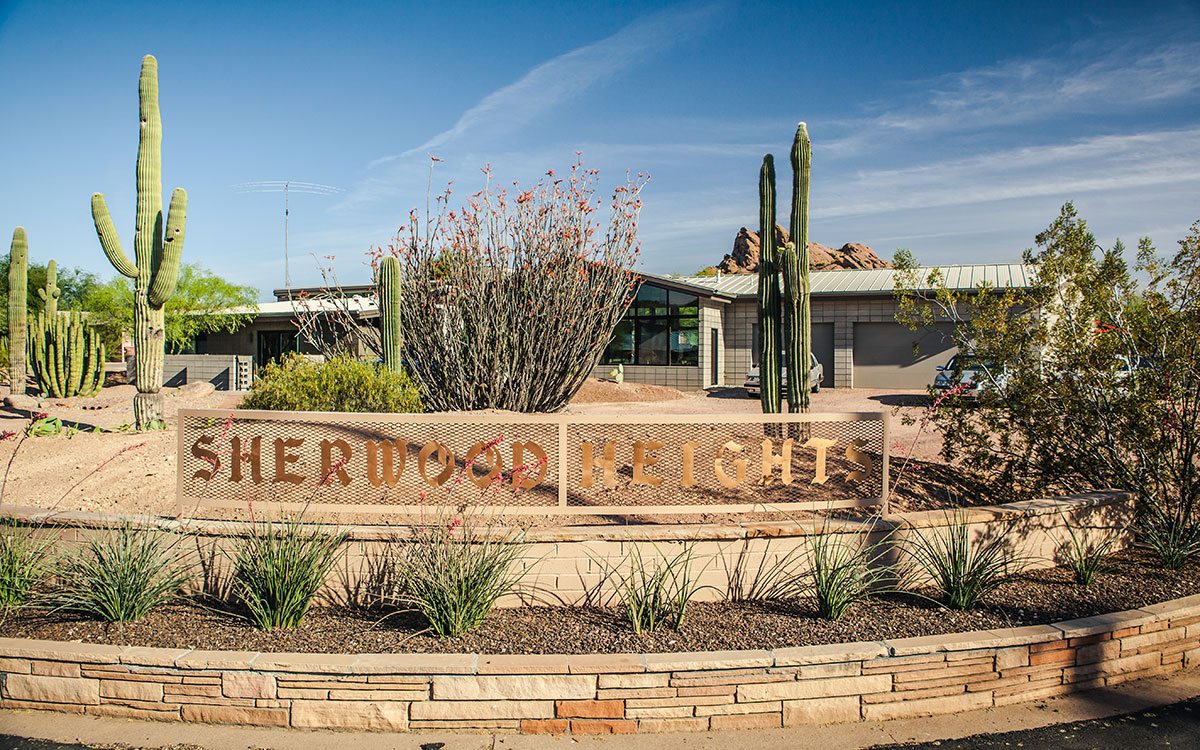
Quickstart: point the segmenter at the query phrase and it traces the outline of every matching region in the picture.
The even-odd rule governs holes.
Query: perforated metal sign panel
[[[206,509],[240,509],[269,506],[337,513],[419,513],[430,507],[482,503],[514,514],[666,514],[833,508],[874,505],[882,503],[888,470],[888,416],[885,412],[793,415],[640,416],[636,418],[557,415],[463,414],[413,415],[180,410],[178,504],[180,514],[200,514]]]

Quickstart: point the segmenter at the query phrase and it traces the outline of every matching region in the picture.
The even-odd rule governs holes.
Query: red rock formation
[[[836,250],[810,241],[808,246],[810,266],[813,270],[829,270],[891,267],[890,262],[880,258],[866,245],[849,242]],[[734,274],[757,273],[760,255],[760,241],[758,233],[742,227],[734,241],[733,250],[715,267],[722,272]],[[781,246],[789,240],[788,232],[781,225],[775,224],[776,244]]]

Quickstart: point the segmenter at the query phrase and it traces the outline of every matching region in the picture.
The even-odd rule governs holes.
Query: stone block
[[[521,675],[536,674],[568,674],[568,664],[562,655],[538,655],[506,654],[504,655],[481,655],[478,660],[477,667],[478,674]]]
[[[86,707],[86,713],[95,715],[142,720],[165,721],[176,721],[180,719],[179,707],[141,708],[115,704],[101,704]]]
[[[892,676],[887,674],[853,677],[833,678],[782,683],[771,683],[739,686],[737,694],[738,703],[745,702],[779,700],[795,700],[843,696],[855,696],[868,693],[886,692],[892,689]]]
[[[603,689],[632,688],[650,688],[667,687],[670,680],[670,673],[647,673],[643,674],[599,674],[598,679],[598,688]]]
[[[556,715],[561,718],[586,718],[615,719],[624,718],[625,703],[621,701],[561,701],[556,701]]]
[[[844,662],[866,661],[889,655],[888,648],[881,642],[850,643],[797,647],[775,649],[772,653],[775,659],[775,666],[790,666]]]
[[[31,664],[31,673],[35,675],[66,677],[81,677],[81,669],[79,663],[44,661],[33,661]]]
[[[520,675],[516,676],[498,675],[462,676],[456,675],[434,675],[432,683],[434,700],[555,700],[592,699],[596,697],[597,677],[593,675]]]
[[[771,652],[763,650],[747,650],[741,651],[648,654],[644,655],[647,671],[658,672],[670,671],[675,672],[706,671],[710,670],[767,668],[775,665],[775,659]]]
[[[520,721],[520,731],[525,734],[565,734],[569,729],[569,721],[565,719],[534,719]]]
[[[416,702],[410,705],[410,720],[506,719],[547,719],[554,718],[554,702],[550,700],[539,701],[527,700],[503,700],[485,701],[481,700],[449,701]]]
[[[100,694],[102,698],[109,698],[153,702],[162,702],[164,695],[164,687],[162,683],[115,680],[101,680],[100,685]]]
[[[648,733],[693,732],[706,731],[709,727],[709,720],[705,718],[658,718],[654,719],[647,718],[638,720],[639,732]]]
[[[407,731],[409,703],[380,701],[342,702],[295,700],[291,704],[291,724],[296,727],[313,728],[397,731]]]
[[[763,714],[749,714],[714,716],[710,717],[710,728],[714,730],[737,729],[753,729],[778,728],[782,726],[782,715],[778,713],[767,713]]]
[[[862,705],[862,718],[869,721],[955,713],[989,707],[994,704],[990,693],[962,693],[954,695],[888,703],[866,704]]]
[[[95,679],[9,674],[4,681],[4,697],[17,700],[80,705],[94,705],[100,703],[99,681]]]
[[[0,673],[11,674],[30,674],[32,670],[31,661],[27,659],[11,658],[0,658]]]
[[[222,674],[221,689],[225,697],[238,698],[272,699],[276,697],[276,679],[274,675],[257,672],[227,671]]]
[[[181,716],[184,721],[211,724],[231,724],[257,726],[288,726],[288,709],[259,708],[246,706],[184,704],[181,708]]]
[[[783,726],[810,725],[855,722],[861,718],[860,698],[856,696],[841,696],[843,697],[822,698],[792,701],[785,701],[782,708]]]

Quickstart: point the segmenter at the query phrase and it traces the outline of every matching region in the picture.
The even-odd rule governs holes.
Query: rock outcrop
[[[848,243],[836,250],[811,241],[808,245],[810,266],[814,270],[838,270],[891,267],[890,262],[878,257],[868,246],[857,243]],[[757,273],[760,255],[760,239],[758,233],[742,227],[735,239],[733,249],[714,269],[726,273],[734,274]],[[777,245],[781,246],[789,240],[789,234],[780,224],[775,225],[775,237]]]

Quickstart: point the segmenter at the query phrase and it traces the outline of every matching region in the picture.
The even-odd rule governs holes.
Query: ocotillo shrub
[[[382,366],[348,357],[339,357],[323,362],[316,362],[296,354],[292,354],[263,368],[240,407],[244,409],[384,413],[418,413],[424,411],[419,389],[406,373],[394,373]]]
[[[375,265],[385,256],[397,257],[401,270],[400,321],[405,363],[420,383],[427,407],[433,410],[505,409],[523,412],[551,412],[563,408],[595,367],[639,283],[632,269],[639,252],[637,231],[643,175],[630,179],[613,193],[607,229],[599,218],[601,200],[595,197],[597,173],[577,163],[563,179],[550,177],[515,195],[489,187],[471,197],[461,210],[448,212],[449,191],[438,199],[439,214],[422,222],[415,210],[391,247],[374,250]]]

